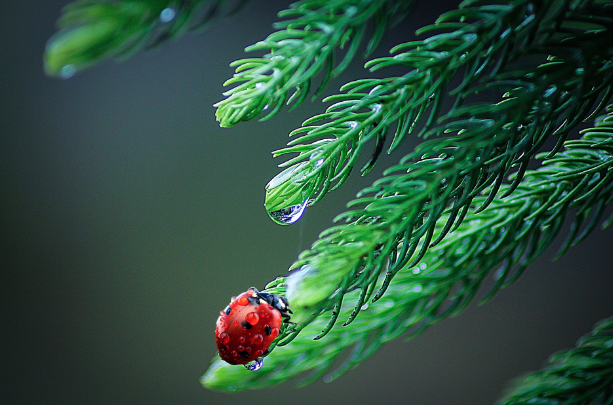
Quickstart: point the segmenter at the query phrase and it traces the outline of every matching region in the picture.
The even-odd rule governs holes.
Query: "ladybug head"
[[[293,313],[289,308],[289,304],[286,298],[277,294],[260,292],[254,287],[252,287],[249,289],[252,293],[252,297],[256,297],[263,300],[267,302],[270,306],[279,311],[285,322],[289,322],[290,318],[289,314]]]

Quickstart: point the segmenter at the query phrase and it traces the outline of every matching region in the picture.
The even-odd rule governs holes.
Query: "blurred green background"
[[[350,198],[398,158],[385,157],[366,179],[354,173],[346,185],[306,212],[300,223],[287,227],[276,226],[263,210],[264,186],[278,171],[270,152],[285,145],[288,133],[306,118],[324,109],[319,100],[263,123],[254,122],[220,130],[215,120],[212,104],[221,99],[222,82],[233,75],[228,63],[245,56],[243,48],[269,35],[276,13],[290,2],[252,0],[238,15],[219,20],[204,34],[190,35],[120,64],[109,61],[65,81],[44,77],[41,60],[46,40],[55,32],[54,23],[66,1],[5,2],[1,16],[0,101],[1,279],[2,369],[0,395],[1,404],[243,404],[247,401],[287,404],[491,404],[500,395],[507,381],[542,364],[551,353],[570,346],[598,320],[613,314],[612,230],[599,231],[556,263],[551,261],[552,251],[532,266],[520,280],[484,306],[471,305],[461,316],[439,323],[408,344],[400,339],[387,345],[360,366],[333,383],[320,382],[297,390],[292,382],[263,391],[228,394],[206,391],[198,382],[216,353],[213,331],[218,313],[234,295],[284,274],[301,249],[307,248]],[[421,2],[410,20],[389,33],[377,55],[403,40],[457,2]],[[345,76],[331,84],[326,94],[334,93],[346,81],[365,76],[360,57]]]

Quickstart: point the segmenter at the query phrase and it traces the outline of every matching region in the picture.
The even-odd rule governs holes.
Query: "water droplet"
[[[72,64],[67,64],[61,68],[59,73],[62,78],[65,79],[69,79],[74,76],[77,70],[75,66]]]
[[[412,289],[412,291],[419,293],[420,292],[424,289],[423,288],[421,285],[415,285]]]
[[[545,91],[543,95],[544,98],[548,98],[549,97],[555,93],[557,89],[557,86],[554,85]]]
[[[274,339],[275,338],[279,335],[279,328],[273,328],[272,331],[271,335]]]
[[[416,267],[416,269],[415,267],[412,271],[413,274],[418,274],[422,271],[420,269]]]
[[[260,344],[261,344],[263,340],[263,336],[259,334],[257,334],[253,336],[251,340],[253,344],[259,345]]]
[[[298,292],[299,286],[303,279],[312,271],[312,266],[308,265],[304,265],[298,270],[293,271],[290,275],[286,280],[286,296],[291,303],[293,297]]]
[[[160,12],[159,18],[162,23],[167,23],[171,21],[175,18],[176,14],[176,12],[173,8],[169,7],[167,7]]]
[[[255,361],[244,365],[247,370],[253,371],[256,371],[262,368],[263,366],[263,359],[259,358],[258,357]]]
[[[263,83],[261,82],[259,82],[255,84],[255,88],[258,89],[262,88],[263,87]]]
[[[324,152],[320,149],[315,151],[311,153],[309,158],[311,161],[317,159],[315,162],[314,165],[315,168],[322,166],[326,159],[322,158],[318,159],[316,158]],[[316,145],[327,144],[335,141],[334,140],[334,139],[327,138],[316,141],[311,145]]]
[[[248,305],[249,303],[249,301],[247,295],[242,295],[238,300],[238,304],[244,306]]]
[[[419,267],[420,267],[421,270],[425,270],[427,268],[427,264],[425,263],[421,263]]]
[[[243,344],[244,342],[245,344],[245,338],[246,337],[243,336],[239,337],[239,343]]]
[[[263,108],[263,110],[268,110],[269,106],[267,103]]]
[[[330,375],[326,375],[323,380],[325,381],[323,382],[330,383],[332,381],[332,377]]]
[[[252,325],[256,325],[257,324],[259,320],[259,316],[255,313],[251,312],[245,316],[245,320],[250,324]]]
[[[245,350],[250,354],[252,352],[252,348],[250,347],[246,347]]]
[[[368,307],[369,306],[368,303],[364,303],[366,304],[362,305],[361,309],[364,310],[366,310]]]
[[[245,350],[245,348],[241,345],[240,344],[237,348],[238,351],[241,352]]]
[[[224,345],[227,345],[229,343],[230,339],[230,338],[228,334],[224,332],[223,332],[221,333],[220,333],[219,337],[221,341]]]
[[[275,176],[274,178],[270,180],[266,187],[267,190],[271,190],[286,182],[289,179],[298,171],[304,166],[306,165],[306,161],[298,164],[291,166]]]
[[[505,266],[503,265],[493,272],[493,276],[494,280],[498,280],[504,274]]]
[[[303,213],[308,203],[308,199],[305,199],[303,203],[298,205],[294,205],[278,210],[268,213],[271,219],[278,224],[285,225],[294,223],[299,220]]]
[[[231,354],[234,358],[235,357],[239,355],[238,354],[236,351],[232,351]]]

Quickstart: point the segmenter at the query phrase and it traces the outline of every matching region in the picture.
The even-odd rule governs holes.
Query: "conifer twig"
[[[487,276],[492,273],[496,281],[483,301],[490,299],[499,289],[517,280],[527,266],[549,247],[571,211],[576,210],[572,231],[566,240],[562,252],[585,237],[599,224],[608,225],[612,219],[602,221],[603,208],[613,201],[613,111],[599,121],[594,128],[584,131],[582,139],[565,141],[566,149],[551,158],[542,153],[543,166],[537,170],[527,171],[512,198],[497,197],[480,213],[469,212],[466,218],[444,242],[428,250],[419,266],[403,266],[390,285],[383,299],[369,304],[360,299],[363,291],[354,291],[348,294],[348,301],[358,301],[358,305],[343,304],[340,317],[348,320],[343,327],[335,325],[322,340],[313,340],[329,321],[320,316],[287,344],[282,341],[265,360],[265,367],[253,373],[217,360],[202,378],[202,382],[207,388],[226,391],[261,388],[279,383],[299,374],[310,371],[303,383],[311,382],[328,372],[324,380],[331,381],[372,354],[384,343],[408,331],[408,337],[415,336],[434,323],[463,310],[470,302]],[[473,208],[482,205],[488,197],[486,193],[473,199]],[[441,234],[447,220],[444,216],[438,222],[435,235]],[[327,371],[341,355],[346,358],[335,370]],[[275,292],[280,292],[282,280],[275,280]],[[356,308],[363,312],[359,317],[355,317]],[[402,249],[402,242],[398,242],[397,249]],[[503,185],[503,191],[511,186]]]
[[[593,331],[579,340],[577,347],[554,354],[542,369],[517,379],[499,403],[505,405],[541,404],[546,405],[588,405],[613,403],[613,316],[601,321],[595,326]]]
[[[371,157],[360,171],[365,176],[373,167],[382,150],[389,131],[396,124],[395,132],[388,153],[396,149],[421,121],[426,123],[418,135],[422,135],[434,125],[440,114],[443,101],[451,96],[456,106],[462,103],[471,86],[481,78],[495,76],[508,62],[519,58],[533,43],[536,37],[535,32],[549,10],[552,1],[541,1],[536,9],[532,1],[520,0],[506,4],[477,1],[464,2],[461,8],[442,15],[435,24],[421,29],[418,33],[431,35],[425,39],[399,45],[390,50],[395,56],[372,60],[365,65],[372,70],[394,67],[410,69],[405,75],[398,77],[363,79],[349,83],[341,88],[344,93],[328,97],[325,101],[335,102],[326,112],[310,118],[289,135],[298,137],[289,142],[288,147],[272,153],[275,157],[287,154],[298,154],[279,166],[290,166],[291,176],[280,174],[284,181],[267,190],[266,209],[272,212],[300,203],[310,197],[309,205],[315,205],[328,192],[341,186],[348,177],[366,144],[374,139],[375,147]],[[462,84],[451,94],[446,94],[451,80],[462,71]],[[554,12],[545,28],[555,27],[560,16]]]
[[[572,39],[554,46],[547,42],[538,46],[538,52],[552,52],[551,62],[534,67],[514,66],[478,86],[478,90],[494,89],[507,94],[508,98],[497,104],[472,103],[455,108],[427,133],[439,136],[425,142],[370,187],[358,194],[358,199],[349,203],[350,210],[335,219],[346,222],[324,231],[310,249],[302,253],[291,269],[307,266],[308,272],[287,297],[298,309],[300,323],[304,326],[320,313],[339,306],[346,292],[358,289],[369,292],[360,300],[379,299],[397,272],[406,265],[414,266],[431,247],[441,242],[448,232],[459,226],[475,196],[487,189],[489,194],[475,210],[483,210],[498,194],[504,178],[514,166],[518,166],[513,182],[502,195],[511,195],[519,183],[530,159],[551,135],[557,135],[561,141],[550,153],[554,154],[569,131],[582,120],[598,112],[609,98],[613,87],[612,46],[613,28],[612,24],[600,30],[576,31]],[[570,16],[576,18],[594,13],[589,3],[584,9],[576,8]],[[439,235],[435,232],[439,219],[446,216],[446,222]],[[563,23],[557,30],[563,35],[566,27]],[[385,274],[385,280],[379,285],[379,274]],[[613,18],[610,14],[603,13],[603,18]],[[335,322],[334,310],[330,322]],[[401,240],[402,248],[396,249]]]
[[[241,7],[247,0],[235,0],[233,6],[223,7],[224,0],[79,0],[65,6],[56,25],[61,30],[47,41],[44,57],[45,72],[49,75],[69,78],[77,72],[110,58],[127,59],[139,51],[153,47],[171,38],[178,38],[188,31],[202,28],[212,19],[222,13],[229,15]]]
[[[370,22],[373,30],[367,42],[366,54],[371,53],[378,45],[386,29],[394,25],[407,15],[415,0],[302,0],[293,4],[286,10],[280,12],[279,17],[287,19],[275,24],[277,31],[264,40],[246,48],[246,51],[266,51],[265,56],[234,61],[231,65],[236,68],[234,76],[223,84],[236,86],[224,93],[227,98],[215,104],[217,108],[216,117],[222,127],[229,127],[265,114],[262,120],[271,118],[286,104],[293,104],[292,109],[302,103],[308,95],[314,77],[323,71],[323,78],[315,92],[314,98],[323,91],[329,79],[344,71],[353,59],[364,39]],[[347,48],[341,62],[334,63],[335,52]]]

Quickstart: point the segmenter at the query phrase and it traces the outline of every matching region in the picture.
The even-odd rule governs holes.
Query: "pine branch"
[[[364,290],[350,292],[347,298],[358,303],[354,306],[344,303],[339,317],[347,320],[344,327],[334,326],[322,340],[313,340],[329,322],[321,316],[303,329],[302,334],[285,337],[265,360],[265,367],[257,372],[250,372],[240,367],[233,367],[217,359],[200,381],[208,388],[229,391],[261,388],[279,383],[304,372],[311,373],[302,383],[307,384],[319,378],[341,357],[346,358],[336,369],[326,375],[325,380],[331,381],[372,354],[384,343],[397,337],[408,330],[411,338],[435,322],[462,311],[474,297],[484,279],[493,272],[496,282],[483,301],[490,299],[499,289],[515,281],[529,264],[541,255],[551,244],[571,210],[576,210],[572,231],[568,237],[562,252],[588,235],[601,221],[603,210],[613,199],[613,110],[594,127],[584,131],[582,139],[565,141],[565,150],[552,157],[544,157],[542,168],[527,172],[511,198],[496,197],[480,214],[471,210],[457,229],[442,243],[428,250],[419,268],[404,264],[388,289],[384,299],[364,305]],[[486,193],[473,199],[472,208],[480,207],[488,198]],[[442,233],[449,216],[438,220],[435,235]],[[281,292],[284,280],[280,279],[274,282],[274,292]],[[291,276],[285,283],[288,290],[293,288]],[[396,248],[401,251],[403,243],[398,241]],[[504,184],[502,191],[508,190],[512,186]],[[316,286],[308,292],[317,293]],[[392,258],[387,266],[395,265]],[[356,318],[359,309],[363,313]]]
[[[227,15],[237,11],[247,0],[237,0],[233,6],[222,12],[224,0],[80,0],[69,4],[63,8],[62,15],[56,23],[60,31],[50,38],[46,46],[44,58],[45,71],[48,75],[69,78],[77,72],[111,58],[124,60],[144,49],[149,49],[171,38],[178,38],[188,31],[202,28],[212,19],[223,13]]]
[[[613,316],[598,323],[592,332],[579,340],[576,348],[554,354],[544,368],[515,381],[514,386],[500,403],[506,405],[534,404],[551,405],[565,404],[570,405],[613,404]]]
[[[298,137],[290,142],[286,148],[274,152],[275,157],[290,153],[298,154],[280,166],[291,166],[267,185],[266,208],[270,213],[282,210],[290,210],[310,198],[309,205],[315,205],[328,192],[341,186],[348,177],[366,144],[375,139],[375,148],[368,162],[361,170],[362,176],[372,169],[383,148],[388,132],[396,125],[394,136],[388,154],[396,149],[421,121],[426,123],[418,135],[423,135],[437,120],[451,80],[463,70],[462,83],[453,93],[454,105],[460,105],[471,86],[483,76],[493,77],[507,62],[518,59],[534,41],[536,31],[546,14],[550,14],[551,1],[538,2],[536,10],[532,1],[522,0],[505,4],[489,3],[482,1],[465,2],[460,9],[443,14],[434,24],[417,32],[431,34],[424,40],[402,44],[392,49],[393,57],[372,60],[365,65],[373,71],[388,67],[409,68],[408,72],[400,77],[365,79],[348,83],[341,89],[345,93],[329,97],[323,101],[335,101],[325,113],[312,117],[289,135]],[[545,26],[551,29],[558,24],[560,13],[554,14]]]
[[[358,303],[381,298],[391,280],[401,268],[415,266],[430,248],[441,242],[447,233],[460,225],[474,198],[486,189],[489,193],[475,209],[481,212],[499,194],[503,179],[514,166],[518,166],[513,183],[504,189],[503,196],[512,194],[520,181],[530,159],[550,135],[557,134],[561,141],[575,124],[599,111],[609,97],[613,84],[612,46],[613,28],[613,24],[594,32],[576,31],[571,39],[542,48],[554,53],[554,60],[537,68],[512,66],[497,77],[480,85],[479,89],[493,88],[510,96],[502,102],[494,105],[474,103],[455,108],[436,126],[428,132],[440,136],[424,143],[371,187],[361,191],[357,199],[348,204],[351,210],[335,218],[346,222],[323,232],[310,250],[303,252],[291,269],[306,267],[310,271],[303,277],[297,278],[297,286],[288,292],[288,300],[297,307],[295,319],[303,327],[323,312],[332,310],[330,326],[334,323],[345,294],[359,288],[363,293]],[[583,9],[573,10],[572,18],[594,13],[589,4]],[[435,232],[441,216],[446,216],[446,222],[440,233]],[[565,24],[552,34],[564,36]],[[600,9],[604,18],[613,20],[613,16]],[[382,272],[386,276],[375,293]],[[402,249],[396,249],[401,241]]]
[[[262,120],[270,119],[286,104],[295,108],[305,100],[309,93],[312,79],[323,71],[323,77],[313,97],[321,93],[330,79],[341,73],[351,62],[365,38],[368,26],[372,25],[372,32],[367,42],[366,55],[370,54],[377,46],[386,30],[404,18],[412,7],[414,0],[301,0],[278,14],[280,18],[289,18],[274,25],[277,31],[264,40],[246,48],[246,51],[263,51],[268,53],[259,58],[251,58],[235,61],[230,65],[236,67],[234,76],[223,84],[236,86],[225,92],[226,99],[214,104],[217,108],[216,117],[222,127],[230,127],[242,121],[247,121],[266,113]],[[346,51],[342,60],[335,64],[334,54],[345,47]]]

